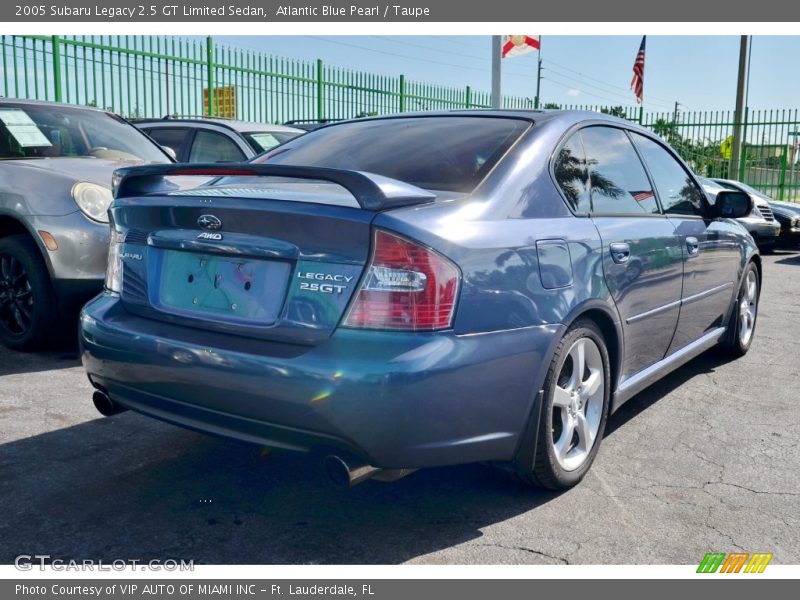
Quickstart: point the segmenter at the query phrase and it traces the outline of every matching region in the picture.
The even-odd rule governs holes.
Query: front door
[[[739,243],[735,226],[723,220],[708,219],[709,209],[705,194],[690,174],[665,147],[653,140],[634,133],[633,138],[651,175],[664,210],[680,237],[684,268],[681,310],[675,335],[668,352],[676,351],[716,328],[726,325],[725,319],[737,288],[740,259]]]

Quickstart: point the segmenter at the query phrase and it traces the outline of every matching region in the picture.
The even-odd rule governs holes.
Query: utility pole
[[[740,43],[740,50],[735,112],[734,119],[733,144],[729,172],[729,178],[740,181],[745,174],[741,172],[740,165],[742,154],[743,138],[742,134],[746,111],[746,97],[749,78],[750,36],[742,35]]]
[[[541,55],[542,37],[540,34],[539,39],[538,58],[537,81],[536,95],[535,97],[534,108],[538,109],[540,105],[540,87],[541,83],[542,61]]]
[[[499,109],[502,107],[501,87],[501,71],[502,49],[502,36],[496,34],[492,39],[492,108]]]

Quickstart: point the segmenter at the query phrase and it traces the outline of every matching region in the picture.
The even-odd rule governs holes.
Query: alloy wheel
[[[742,346],[746,347],[749,343],[754,331],[757,310],[758,294],[758,289],[757,278],[755,270],[751,269],[747,274],[745,282],[744,290],[739,302],[739,339]]]
[[[562,367],[554,390],[551,441],[554,456],[560,467],[566,471],[573,471],[581,466],[588,458],[596,440],[602,416],[605,389],[603,361],[599,347],[592,339],[584,337],[574,342]]]
[[[27,272],[23,264],[15,257],[4,253],[0,258],[0,326],[14,336],[22,336],[27,332],[31,324],[33,315],[33,296]]]

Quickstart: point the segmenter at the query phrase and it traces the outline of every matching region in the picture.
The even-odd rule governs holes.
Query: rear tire
[[[26,235],[14,235],[0,239],[0,342],[13,350],[30,351],[42,348],[52,339],[61,314],[46,265],[38,247],[32,239]]]
[[[517,470],[518,477],[528,485],[556,490],[569,488],[579,483],[591,466],[599,449],[607,419],[611,388],[610,363],[607,349],[602,333],[592,320],[579,320],[569,328],[557,347],[545,380],[534,456],[522,462],[533,467]]]
[[[760,287],[757,267],[751,261],[745,270],[737,297],[732,310],[726,335],[720,345],[725,352],[734,357],[744,356],[748,351],[752,343],[756,325],[760,295]]]

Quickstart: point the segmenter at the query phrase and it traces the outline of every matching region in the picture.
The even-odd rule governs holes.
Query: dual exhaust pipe
[[[372,466],[356,459],[345,459],[336,455],[329,455],[324,460],[325,471],[332,483],[338,487],[347,489],[373,478],[380,481],[388,482],[395,481],[412,473],[417,469],[384,469]],[[123,412],[127,409],[114,401],[104,390],[97,389],[93,394],[92,398],[95,408],[103,415],[109,417]]]
[[[417,469],[384,469],[372,466],[355,459],[345,459],[336,455],[329,455],[324,460],[325,471],[333,484],[341,488],[351,488],[373,477],[376,481],[393,482],[412,473]]]

